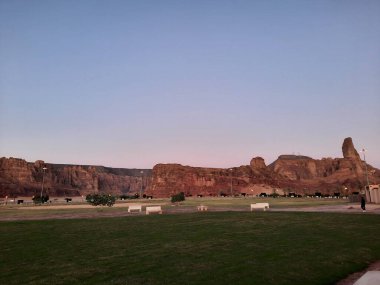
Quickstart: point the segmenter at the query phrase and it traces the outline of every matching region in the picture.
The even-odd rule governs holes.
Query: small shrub
[[[34,196],[32,199],[35,204],[46,203],[49,199],[49,195],[41,195],[43,196],[37,195],[39,196]]]
[[[115,203],[116,197],[109,194],[90,194],[86,196],[86,201],[90,204],[94,206],[102,205],[111,207]]]
[[[123,195],[125,194],[119,196],[120,201],[121,200],[125,200],[130,198],[129,197],[128,195]]]
[[[135,194],[131,196],[124,194],[122,195],[120,195],[119,198],[121,200],[136,199],[140,198],[139,197],[139,195],[137,194]]]
[[[181,192],[172,196],[171,197],[171,201],[172,203],[184,201],[185,199],[185,197],[184,192]]]

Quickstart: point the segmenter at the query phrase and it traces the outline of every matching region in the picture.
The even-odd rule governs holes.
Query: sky
[[[151,168],[158,163],[179,163],[185,165],[224,168],[249,164],[252,157],[262,156],[268,165],[282,154],[298,154],[320,159],[324,157],[343,157],[341,148],[344,138],[352,137],[356,149],[366,148],[366,162],[380,169],[380,0],[283,1],[197,0],[187,1],[175,0],[106,1],[88,0],[0,0],[0,156],[24,158],[28,161],[43,160],[50,163],[87,164],[129,168]]]

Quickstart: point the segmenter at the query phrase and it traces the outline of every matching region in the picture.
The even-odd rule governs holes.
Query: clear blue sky
[[[342,156],[341,147],[344,138],[351,136],[357,149],[367,147],[367,162],[380,168],[380,1],[351,0],[245,1],[180,1],[153,0],[149,1],[24,0],[0,0],[0,156],[24,158],[29,161],[40,159],[53,163],[90,164],[131,168],[151,168],[158,163],[178,163],[195,166],[228,167],[248,164],[253,156],[262,156],[268,165],[281,154],[302,154],[317,158]]]

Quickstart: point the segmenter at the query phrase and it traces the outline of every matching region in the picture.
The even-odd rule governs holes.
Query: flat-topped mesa
[[[360,161],[360,156],[355,148],[351,137],[347,137],[349,138],[345,138],[342,147],[343,157]]]
[[[281,155],[277,158],[279,159],[286,160],[312,160],[312,158],[307,156],[299,155]]]
[[[308,156],[298,155],[280,155],[277,160],[272,163],[269,167],[274,173],[279,174],[282,178],[287,179],[291,181],[298,181],[303,180],[314,179],[319,176],[323,176],[322,172],[324,171],[318,169],[317,161]]]

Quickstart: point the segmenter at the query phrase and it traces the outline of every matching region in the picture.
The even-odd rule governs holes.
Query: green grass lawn
[[[350,273],[362,269],[372,262],[380,259],[380,219],[378,215],[357,214],[254,212],[208,212],[200,213],[142,216],[116,218],[56,220],[34,221],[0,222],[0,284],[176,284],[333,284]]]

